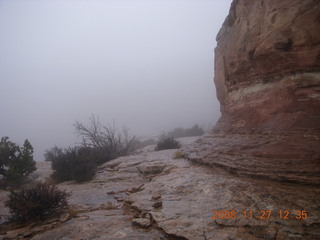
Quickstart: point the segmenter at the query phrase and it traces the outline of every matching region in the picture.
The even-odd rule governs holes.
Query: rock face
[[[319,101],[320,95],[319,91],[320,49],[320,11],[319,1],[315,0],[300,1],[296,0],[289,1],[263,0],[254,1],[246,0],[234,0],[230,12],[217,36],[217,47],[215,51],[215,80],[218,98],[221,104],[223,116],[219,125],[239,127],[253,127],[292,128],[301,127],[310,129],[319,128],[319,119],[314,118],[319,115]],[[278,119],[272,120],[276,115]]]
[[[320,33],[320,2],[316,0],[284,0],[280,1],[272,0],[234,0],[231,7],[230,12],[217,36],[217,47],[215,51],[215,83],[217,90],[217,95],[220,102],[222,115],[212,134],[203,139],[189,151],[189,158],[216,167],[221,167],[237,174],[255,176],[286,182],[297,182],[303,184],[320,185]]]

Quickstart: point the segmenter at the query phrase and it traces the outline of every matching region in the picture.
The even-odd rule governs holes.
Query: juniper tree
[[[30,142],[26,139],[24,142],[23,147],[20,147],[16,144],[10,141],[9,142],[9,137],[2,137],[0,144],[0,174],[2,177],[0,181],[0,185],[4,186],[8,185],[17,184],[21,183],[26,176],[32,172],[36,170],[36,164],[33,158],[33,148]]]

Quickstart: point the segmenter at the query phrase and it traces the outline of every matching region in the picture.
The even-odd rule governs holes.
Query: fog
[[[229,10],[231,0],[91,0],[86,1],[74,0],[50,0],[0,0],[0,7],[0,137],[9,136],[12,141],[22,144],[25,138],[29,139],[35,150],[34,157],[37,161],[43,160],[44,151],[56,145],[62,147],[71,146],[78,142],[73,125],[75,121],[87,122],[92,114],[99,116],[101,123],[108,124],[114,122],[120,129],[124,124],[130,129],[130,133],[140,136],[154,136],[177,127],[190,127],[195,124],[208,128],[213,126],[220,115],[219,104],[216,98],[213,80],[215,38]]]

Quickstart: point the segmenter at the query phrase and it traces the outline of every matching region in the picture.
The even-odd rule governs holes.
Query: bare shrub
[[[180,148],[180,143],[172,137],[168,137],[162,136],[157,144],[155,148],[155,151],[158,151],[168,149],[176,149]]]
[[[81,146],[64,149],[55,147],[50,150],[46,151],[45,156],[46,161],[51,161],[53,171],[52,178],[58,182],[73,180],[80,182],[91,180],[94,175],[96,170],[96,166],[118,157],[128,155],[134,152],[138,147],[139,142],[137,140],[135,136],[129,136],[129,130],[124,127],[121,133],[118,132],[114,124],[108,127],[101,124],[98,118],[93,115],[91,116],[89,126],[77,121],[74,125],[77,133],[82,139]]]
[[[96,165],[92,162],[83,162],[76,166],[75,167],[72,172],[72,176],[75,181],[79,182],[83,182],[88,181],[92,179],[95,173],[96,169]]]
[[[122,156],[128,155],[133,153],[138,147],[138,142],[135,136],[130,136],[128,128],[123,127],[121,132],[118,131],[114,124],[112,125],[106,126],[100,123],[99,118],[92,115],[90,119],[89,125],[77,121],[74,125],[77,133],[82,139],[82,145],[85,147],[90,147],[94,149],[100,149],[100,152],[105,154],[105,158],[103,162]]]
[[[5,202],[5,206],[9,208],[10,210],[12,220],[16,220],[18,221],[25,222],[29,220],[38,220],[43,219],[51,215],[62,212],[68,205],[67,200],[68,194],[64,191],[59,190],[56,186],[43,183],[39,183],[35,185],[35,186],[14,191],[11,191],[9,195],[9,199]]]
[[[174,130],[170,131],[166,134],[164,134],[168,137],[178,138],[182,137],[199,136],[200,136],[204,134],[204,131],[202,127],[199,127],[198,123],[190,128],[181,128],[181,127],[173,129]]]
[[[177,151],[176,153],[175,151],[174,158],[175,159],[179,159],[184,158],[184,156],[182,152],[181,151]]]

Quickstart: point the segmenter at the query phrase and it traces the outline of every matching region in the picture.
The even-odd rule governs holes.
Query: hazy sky
[[[125,124],[133,135],[157,135],[161,132],[170,130],[176,127],[190,127],[195,124],[213,126],[220,115],[213,82],[215,37],[229,11],[231,0],[41,0],[0,0],[0,137],[9,136],[11,140],[22,144],[24,139],[28,138],[35,149],[35,160],[42,160],[44,151],[55,145],[65,147],[77,142],[73,124],[76,120],[87,122],[92,114],[99,115],[102,123],[109,124],[114,120],[118,128]]]

